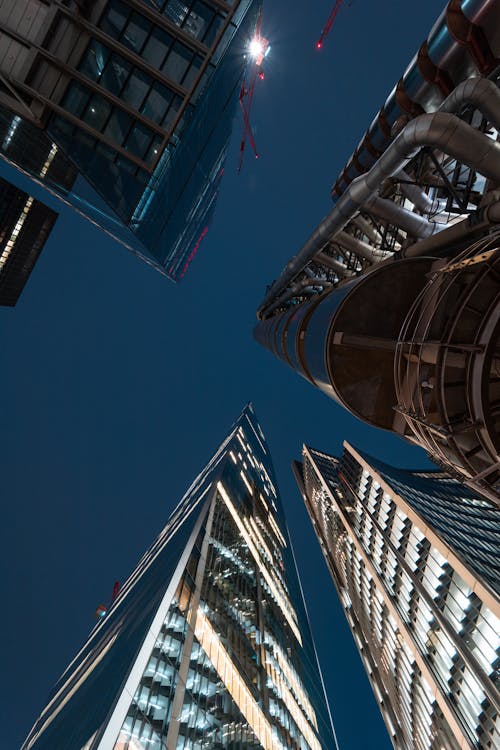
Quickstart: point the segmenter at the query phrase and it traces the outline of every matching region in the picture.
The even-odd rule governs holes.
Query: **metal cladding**
[[[500,281],[500,0],[452,1],[434,26],[430,35],[371,125],[334,188],[334,205],[268,289],[257,314],[256,339],[308,380],[369,424],[390,430],[426,449],[430,457],[490,500],[500,504]]]
[[[445,99],[461,81],[472,76],[488,76],[500,60],[500,10],[497,0],[451,0],[420,49],[376,116],[332,188],[332,197],[335,202],[355,178],[369,170],[391,142],[392,129],[399,119],[413,118],[419,114],[436,111]]]
[[[450,113],[469,103],[486,111],[490,120],[500,128],[500,92],[492,82],[484,79],[471,79],[462,83],[443,103],[443,111],[418,116],[407,124],[367,173],[359,176],[348,186],[327,216],[323,219],[297,254],[289,262],[280,276],[268,292],[258,312],[259,317],[276,294],[280,293],[286,286],[324,246],[327,241],[345,227],[358,211],[363,208],[383,182],[406,166],[423,146],[437,147],[446,154],[471,167],[496,183],[500,184],[500,145]],[[422,227],[422,221],[413,216],[412,221]],[[401,208],[391,208],[392,213],[399,210],[400,217],[404,215]],[[377,204],[377,198],[372,203]]]
[[[489,750],[500,746],[500,694],[498,690],[498,662],[500,655],[500,578],[495,564],[500,554],[500,521],[498,509],[440,471],[411,471],[399,469],[375,460],[344,442],[344,453],[340,459],[304,446],[301,463],[294,463],[294,472],[350,628],[395,750]]]

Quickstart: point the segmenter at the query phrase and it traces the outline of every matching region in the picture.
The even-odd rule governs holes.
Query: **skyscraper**
[[[251,407],[247,407],[212,459],[189,488],[156,541],[151,546],[85,644],[60,679],[50,699],[23,746],[23,750],[83,750],[198,750],[202,748],[262,748],[266,750],[325,750],[337,747],[301,594],[292,551],[274,479],[268,447]]]
[[[499,377],[500,249],[498,189],[500,185],[500,98],[497,63],[500,4],[497,0],[460,1],[451,0],[363,137],[332,190],[334,206],[269,289],[259,310],[255,338],[284,362],[355,415],[374,426],[393,431],[425,448],[431,458],[496,503],[500,501],[500,382]]]
[[[110,0],[65,2],[34,0],[9,0],[0,6],[0,103],[6,123],[11,118],[39,130],[73,166],[79,177],[69,194],[65,183],[53,179],[50,187],[172,279],[180,279],[206,233],[214,208],[232,127],[232,123],[248,59],[248,49],[256,24],[261,0],[238,0],[228,3],[217,0]],[[11,156],[0,147],[0,153],[39,180],[30,153]]]
[[[23,289],[56,221],[57,215],[54,211],[5,180],[0,179],[0,305],[15,306]]]
[[[391,739],[397,750],[449,750],[500,747],[500,521],[498,509],[444,473],[399,470],[364,455],[346,443],[343,456],[339,459],[304,446],[302,464],[294,464],[296,477]]]

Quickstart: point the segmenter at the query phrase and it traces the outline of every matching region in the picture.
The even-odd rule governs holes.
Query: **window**
[[[198,40],[202,41],[213,19],[215,14],[213,10],[201,2],[196,2],[186,19],[183,25],[183,30],[189,33]]]
[[[119,110],[115,109],[110,118],[104,131],[104,134],[115,143],[121,146],[124,142],[133,123],[132,118],[127,114]]]
[[[74,80],[68,89],[61,105],[69,112],[78,117],[80,117],[89,99],[90,93],[86,87],[75,81]]]
[[[122,96],[125,102],[126,102],[139,111],[149,91],[151,83],[151,77],[134,68],[124,88]]]
[[[157,69],[161,69],[167,54],[173,42],[173,38],[167,33],[161,29],[155,28],[146,43],[141,56],[149,63]]]
[[[101,132],[111,112],[112,105],[99,95],[95,94],[91,98],[89,103],[83,115],[82,119],[88,124],[96,130]]]
[[[133,51],[139,54],[151,30],[152,25],[147,19],[135,12],[131,16],[129,22],[124,30],[120,40],[124,45],[128,47]]]
[[[202,59],[196,55],[188,70],[182,83],[186,89],[190,89],[195,80],[198,75],[202,63]]]
[[[157,135],[154,138],[148,151],[146,155],[145,160],[148,164],[153,164],[158,157],[160,152],[160,148],[162,141],[161,137]]]
[[[119,37],[125,25],[130,12],[129,7],[121,0],[111,0],[104,16],[101,21],[100,26],[104,32],[115,38]]]
[[[166,87],[159,83],[155,83],[151,89],[141,109],[141,113],[145,116],[158,123],[161,124],[173,97],[173,93]]]
[[[101,80],[102,85],[109,91],[117,96],[119,95],[128,76],[132,68],[130,64],[120,56],[113,53],[102,75]]]
[[[162,125],[165,129],[169,128],[177,113],[182,103],[182,99],[178,96],[173,96],[172,103],[168,110],[166,115],[163,121]]]
[[[186,17],[189,8],[178,0],[168,0],[164,9],[164,15],[173,23],[178,26],[181,26]]]
[[[129,134],[125,145],[126,149],[141,159],[144,159],[151,143],[152,137],[152,132],[142,124],[136,123]]]
[[[193,52],[180,42],[175,42],[175,43],[162,69],[165,74],[173,81],[180,84],[184,77],[193,58]]]
[[[102,74],[110,54],[109,49],[96,40],[93,40],[89,45],[80,65],[79,70],[94,81],[98,81]]]

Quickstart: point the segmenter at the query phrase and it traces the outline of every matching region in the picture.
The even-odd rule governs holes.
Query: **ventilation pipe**
[[[382,198],[378,196],[373,196],[366,201],[363,207],[369,212],[400,228],[413,237],[424,238],[433,234],[436,230],[436,226],[434,222],[430,222],[426,219],[415,213],[390,200]]]
[[[381,243],[382,239],[381,235],[376,228],[371,225],[363,216],[359,215],[352,220],[352,223],[375,244]]]
[[[430,213],[433,205],[433,201],[418,185],[414,184],[411,178],[404,170],[400,170],[395,176],[399,182],[400,189],[404,196],[410,200],[417,209],[423,213]]]
[[[480,235],[491,226],[500,224],[500,201],[495,201],[481,209],[464,220],[444,229],[436,235],[411,245],[402,251],[402,257],[409,258],[431,255],[445,251],[451,247],[457,247],[463,242]]]
[[[450,113],[458,113],[465,106],[470,105],[481,112],[490,123],[494,126],[496,130],[500,131],[500,91],[497,87],[494,82],[487,78],[470,78],[460,83],[444,101],[439,108],[439,112]]]
[[[460,112],[465,106],[472,106],[481,112],[497,131],[500,131],[500,92],[494,82],[488,79],[476,77],[462,81],[444,101],[439,108],[439,111],[455,114]],[[400,182],[401,192],[423,213],[430,213],[434,209],[442,208],[443,201],[434,201],[420,188],[412,182],[410,177],[404,170],[400,170],[395,176]]]
[[[500,145],[455,116],[443,111],[419,116],[406,125],[381,156],[376,163],[367,173],[356,178],[339,198],[332,210],[317,227],[296,256],[291,259],[280,276],[271,287],[258,311],[258,316],[270,304],[278,293],[285,288],[319,250],[340,230],[344,228],[354,215],[374,193],[383,180],[399,171],[425,146],[435,147],[459,161],[466,164],[497,184],[500,184]]]
[[[325,252],[321,251],[315,256],[315,260],[316,260],[325,266],[329,268],[339,275],[345,278],[353,276],[354,272],[350,270],[343,264],[339,261],[329,256]]]
[[[344,231],[338,231],[330,241],[338,244],[345,249],[363,258],[371,264],[375,263],[375,256],[381,255],[381,251],[377,251],[373,246],[363,241]]]
[[[314,278],[316,279],[307,278],[297,282],[292,285],[289,290],[273,303],[266,311],[268,315],[285,302],[302,293],[309,291],[313,292],[318,287],[324,288],[332,286],[332,282],[326,281],[322,279]]]

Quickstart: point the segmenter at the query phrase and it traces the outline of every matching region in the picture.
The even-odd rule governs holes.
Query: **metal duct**
[[[382,239],[380,234],[377,229],[370,224],[363,216],[359,215],[352,220],[353,224],[375,244],[380,243]]]
[[[417,209],[423,213],[430,213],[432,209],[433,203],[432,199],[417,185],[412,182],[411,178],[404,170],[400,170],[395,176],[399,181],[400,189],[404,196],[410,200]]]
[[[424,112],[434,112],[460,81],[478,74],[487,75],[493,71],[498,53],[498,0],[452,0],[432,28],[427,39],[421,46],[397,85],[390,94],[332,188],[332,198],[335,202],[352,180],[369,169],[390,143],[392,125],[403,115],[414,117]]]
[[[332,210],[318,226],[295,257],[291,259],[280,276],[271,287],[258,311],[259,316],[266,306],[271,304],[276,295],[286,287],[316,253],[329,241],[334,234],[345,227],[359,209],[374,193],[384,179],[393,175],[407,164],[423,146],[435,147],[479,172],[500,185],[500,145],[452,114],[438,112],[431,115],[421,115],[406,125],[367,174],[361,176],[352,182],[339,199]]]
[[[321,287],[323,288],[333,286],[332,282],[327,281],[320,279],[315,279],[307,278],[293,284],[290,289],[271,305],[266,312],[269,314],[288,300],[298,295],[307,291],[313,291],[317,287]]]
[[[420,238],[424,238],[433,234],[436,230],[436,224],[390,200],[385,199],[378,196],[373,196],[364,203],[363,208],[381,218],[402,229],[413,237]]]
[[[500,201],[485,206],[477,213],[472,214],[466,219],[442,230],[433,236],[411,245],[402,251],[402,257],[410,258],[436,254],[449,248],[458,246],[467,239],[471,239],[481,234],[492,225],[500,223]]]
[[[353,276],[354,272],[350,270],[343,264],[339,261],[331,257],[322,251],[315,256],[315,260],[319,261],[321,263],[325,266],[329,268],[339,275],[346,278]]]
[[[478,78],[470,78],[460,83],[444,101],[438,111],[450,113],[458,113],[465,105],[471,105],[478,109],[495,128],[496,130],[500,131],[500,91],[492,80],[476,77]]]
[[[375,256],[381,253],[369,244],[344,231],[339,231],[331,239],[331,241],[337,243],[347,250],[354,253],[368,261],[368,262],[373,265]]]
[[[468,79],[460,83],[439,107],[439,112],[457,113],[466,106],[472,106],[483,114],[496,130],[500,131],[500,91],[492,80],[477,77]],[[415,184],[411,184],[411,179],[404,170],[400,170],[395,176],[404,181],[399,184],[401,191],[422,213],[429,213],[434,205],[439,208],[439,203],[435,204],[429,196]],[[377,211],[374,206],[373,212],[382,218],[387,218]],[[418,237],[425,237],[432,233],[420,235],[408,231]],[[400,222],[399,226],[406,229]],[[382,204],[379,205],[382,211]]]

